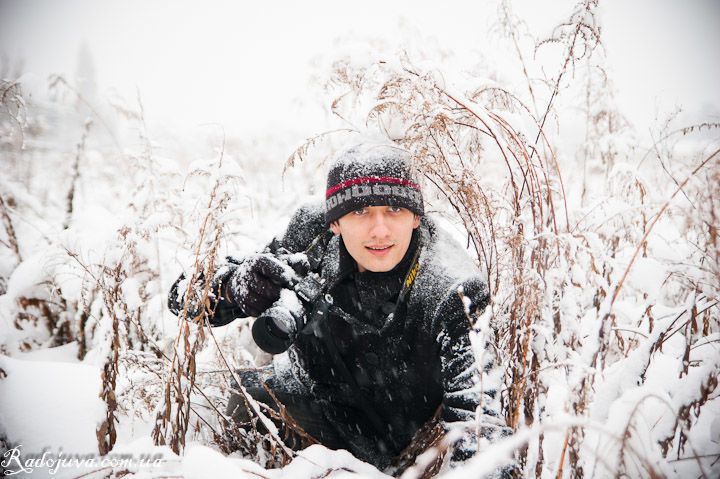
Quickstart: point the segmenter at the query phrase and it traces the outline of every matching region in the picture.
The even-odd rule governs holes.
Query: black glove
[[[290,266],[298,277],[305,277],[310,271],[310,266],[308,258],[305,253],[293,253],[284,248],[280,248],[273,253],[281,262]]]
[[[185,305],[187,304],[186,318],[191,319],[196,317],[203,312],[204,305],[202,301],[204,290],[204,276],[202,271],[192,286],[189,280],[183,272],[171,287],[168,297],[168,306],[171,312],[179,317],[185,309]]]
[[[281,289],[285,287],[289,288],[296,275],[292,269],[272,255],[268,254],[254,254],[245,258],[242,263],[234,267],[225,286],[220,288],[221,295],[240,309],[247,316],[257,317],[279,299]]]

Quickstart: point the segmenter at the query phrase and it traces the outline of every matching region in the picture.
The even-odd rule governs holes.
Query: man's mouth
[[[383,255],[387,253],[394,245],[392,244],[388,244],[390,245],[381,245],[365,246],[365,247],[371,254],[376,255]]]

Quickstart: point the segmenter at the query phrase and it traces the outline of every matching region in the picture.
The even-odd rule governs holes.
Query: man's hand
[[[290,287],[292,279],[295,275],[294,271],[289,267],[270,254],[254,254],[245,258],[241,264],[234,266],[225,285],[220,287],[222,297],[226,299],[241,309],[246,316],[258,316],[280,298],[280,292],[283,287]]]
[[[187,305],[186,318],[194,318],[202,313],[204,306],[200,300],[203,296],[204,284],[204,278],[202,272],[193,284],[190,284],[190,280],[183,272],[172,286],[168,298],[168,306],[171,312],[177,316],[181,315]]]

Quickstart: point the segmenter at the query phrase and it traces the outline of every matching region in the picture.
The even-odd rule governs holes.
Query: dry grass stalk
[[[92,121],[87,120],[85,124],[81,139],[77,146],[76,154],[72,166],[71,181],[71,185],[66,198],[66,219],[64,225],[64,229],[68,228],[72,219],[73,209],[73,203],[78,182],[80,175],[80,167],[79,167],[81,159],[85,154],[86,144]]]
[[[180,333],[176,341],[167,376],[163,399],[157,413],[153,436],[157,444],[168,444],[175,450],[180,451],[184,446],[186,435],[188,431],[191,393],[195,391],[204,396],[196,383],[197,374],[195,356],[203,345],[207,334],[213,339],[228,373],[241,385],[239,378],[225,357],[208,324],[208,316],[212,314],[210,283],[213,274],[224,227],[222,213],[226,210],[231,197],[224,187],[232,178],[220,175],[211,191],[197,242],[193,248],[195,252],[194,270],[190,277],[190,285],[202,281],[203,288],[189,288],[189,297],[180,316]],[[241,433],[231,420],[216,407],[211,406],[224,433],[220,433],[207,423],[215,440],[223,450],[230,452],[237,449],[259,452],[256,444],[252,444],[246,434]],[[276,433],[270,432],[267,448],[272,456],[279,452],[283,465],[294,455]],[[191,303],[205,305],[197,317],[188,317],[188,308]],[[266,430],[273,431],[268,418],[258,409],[252,411],[269,426]],[[200,323],[195,333],[191,333],[189,321]],[[193,171],[191,175],[204,175],[204,171]],[[222,154],[217,168],[219,168],[222,160]]]
[[[9,132],[5,132],[8,136],[2,139],[2,143],[8,142],[13,143],[21,149],[25,144],[25,135],[24,130],[27,123],[27,113],[26,104],[22,94],[21,85],[17,82],[10,81],[0,78],[0,118],[7,117],[14,126]],[[12,142],[13,136],[17,136],[17,141]]]
[[[120,347],[119,336],[119,320],[115,312],[115,308],[109,308],[112,319],[112,327],[107,339],[108,345],[108,350],[101,378],[102,383],[100,398],[106,403],[106,414],[104,419],[96,431],[96,435],[98,442],[98,450],[101,455],[107,454],[112,450],[117,438],[117,414],[116,416],[117,403],[115,395],[115,391],[118,371],[118,359]],[[116,283],[114,294],[117,294],[120,285]],[[105,303],[110,303],[114,298],[110,298],[106,296]]]
[[[540,122],[540,127],[535,142],[536,146],[547,118],[551,111],[553,103],[560,91],[561,82],[569,68],[575,68],[576,63],[591,56],[594,50],[601,45],[601,37],[595,11],[598,5],[598,0],[585,0],[577,3],[568,20],[555,27],[550,38],[543,40],[537,44],[535,49],[536,53],[542,47],[549,44],[563,44],[566,50],[562,65],[558,71],[546,109]]]
[[[190,395],[195,385],[196,373],[195,355],[204,341],[203,329],[198,329],[196,336],[192,339],[188,322],[182,322],[181,327],[181,333],[178,337],[170,367],[169,376],[165,385],[165,392],[162,405],[156,417],[156,421],[152,433],[153,439],[157,445],[168,445],[178,455],[184,449],[190,416]]]
[[[96,431],[100,454],[106,454],[111,451],[116,441],[118,417],[116,413],[118,406],[116,398],[116,392],[119,358],[122,350],[128,347],[130,334],[133,326],[133,315],[129,310],[121,290],[123,283],[132,273],[132,267],[134,262],[125,260],[126,256],[135,257],[133,246],[131,242],[116,265],[112,268],[106,265],[99,266],[99,274],[95,274],[90,267],[81,264],[91,281],[92,295],[98,294],[103,304],[98,323],[105,317],[111,321],[110,329],[106,333],[104,349],[106,358],[101,376],[102,382],[100,396],[106,404],[106,417]],[[127,239],[127,231],[123,231],[120,236]],[[77,261],[77,256],[73,256]]]
[[[267,449],[271,456],[270,461],[274,462],[277,455],[281,465],[286,465],[294,457],[294,453],[279,436],[273,424],[260,408],[260,404],[250,396],[244,387],[234,367],[231,366],[215,337],[206,318],[204,322],[204,326],[215,344],[221,359],[227,371],[237,385],[237,389],[232,389],[233,393],[242,395],[251,418],[255,418],[261,422],[268,435],[267,440],[268,444]],[[238,425],[233,420],[216,410],[223,428],[226,432],[221,439],[221,446],[224,450],[233,451],[238,449],[256,454],[259,450],[248,442],[239,431]],[[269,388],[265,387],[279,408],[280,414],[276,414],[271,408],[266,411],[280,421],[285,430],[286,439],[290,438],[293,433],[305,444],[310,444],[316,442],[314,438],[310,437],[291,417],[282,404],[277,399]],[[258,436],[260,435],[256,426],[256,421],[251,421],[253,426],[253,433]]]
[[[408,446],[400,455],[398,462],[399,466],[392,472],[396,476],[412,477],[416,479],[429,479],[437,475],[443,466],[452,446],[445,439],[447,434],[439,421],[440,408],[435,415],[417,432]]]
[[[178,455],[184,447],[189,423],[190,397],[195,385],[196,375],[195,355],[205,342],[204,328],[198,328],[192,336],[188,320],[193,319],[198,322],[207,312],[204,308],[197,318],[188,318],[188,308],[191,301],[201,305],[210,304],[210,282],[206,281],[200,298],[187,298],[184,309],[179,320],[180,331],[176,339],[166,381],[163,400],[157,412],[152,435],[156,445],[169,445]],[[215,215],[220,213],[226,208],[227,196],[217,197],[219,183],[216,184],[211,193],[205,218],[196,247],[195,270],[191,278],[191,285],[201,278],[211,278],[214,270],[214,264],[219,244],[218,239],[222,230],[222,225],[218,224]],[[207,250],[206,235],[210,236],[214,229],[214,235]],[[196,292],[191,287],[189,291]]]
[[[12,251],[16,256],[18,263],[22,262],[22,257],[20,253],[18,241],[10,214],[10,210],[14,205],[14,201],[10,196],[6,199],[0,194],[0,211],[3,222],[3,226],[7,235],[8,244],[0,240],[0,244]]]
[[[640,250],[644,246],[648,236],[652,231],[656,223],[662,216],[677,194],[682,191],[684,187],[693,176],[694,176],[713,159],[720,154],[720,149],[712,153],[695,168],[676,189],[671,196],[655,216],[652,222],[647,229],[640,243],[634,253],[629,263],[616,287],[614,289],[610,303],[611,307],[615,301],[622,286]]]

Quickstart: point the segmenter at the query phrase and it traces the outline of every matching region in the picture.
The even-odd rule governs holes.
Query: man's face
[[[331,224],[332,231],[336,234],[340,234],[348,251],[357,263],[359,271],[386,272],[394,268],[402,259],[407,251],[411,240],[413,229],[419,226],[420,217],[409,210],[401,207],[389,206],[373,206],[362,208],[346,214]]]

